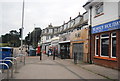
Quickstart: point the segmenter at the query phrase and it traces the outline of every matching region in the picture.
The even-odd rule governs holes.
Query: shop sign
[[[118,29],[120,29],[120,19],[113,21],[103,24],[92,27],[92,34],[101,32],[113,30]]]
[[[79,33],[75,33],[75,37],[77,38],[80,37],[80,31]]]
[[[70,40],[69,35],[64,35],[60,37],[60,41],[65,41]]]

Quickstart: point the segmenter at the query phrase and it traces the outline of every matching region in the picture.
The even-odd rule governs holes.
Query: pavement
[[[12,79],[107,79],[112,81],[114,79],[118,79],[118,74],[119,74],[117,70],[101,66],[93,64],[85,64],[87,63],[75,64],[73,63],[73,59],[61,59],[56,57],[56,58],[54,61],[52,56],[47,57],[47,56],[43,54],[43,57],[41,61],[39,60],[39,56],[30,56],[26,57],[26,64],[21,67],[19,66],[20,68],[18,69],[18,73],[16,73],[14,74],[14,78]]]

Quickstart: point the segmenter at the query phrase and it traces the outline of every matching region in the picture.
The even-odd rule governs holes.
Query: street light
[[[23,32],[24,26],[23,28],[24,22],[24,0],[23,0],[23,4],[22,11],[22,27],[20,28],[21,32],[20,31],[21,37],[21,53],[22,55],[23,43]]]

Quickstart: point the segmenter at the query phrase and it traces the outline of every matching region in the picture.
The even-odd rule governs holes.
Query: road
[[[86,70],[82,68],[81,68],[78,66],[69,61],[71,59],[64,59],[66,60],[58,58],[57,57],[54,61],[52,56],[48,57],[45,55],[43,55],[43,57],[41,61],[39,60],[39,56],[26,57],[26,65],[21,67],[19,70],[19,72],[14,75],[14,79],[106,79],[106,78],[96,74],[92,72]]]

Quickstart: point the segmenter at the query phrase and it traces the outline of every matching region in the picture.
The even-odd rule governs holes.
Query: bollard
[[[24,56],[24,66],[25,64],[25,54]]]
[[[53,54],[53,60],[55,60],[55,51]]]
[[[24,61],[23,62],[25,66],[25,56],[24,54],[18,54],[19,57],[20,55],[20,62],[22,62],[22,57],[23,59]],[[23,57],[24,57],[24,58],[23,58]]]
[[[22,62],[22,55],[20,55],[20,62]]]
[[[42,53],[40,53],[40,60],[42,60]]]

